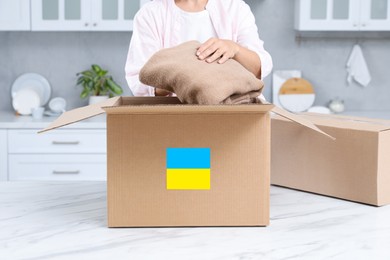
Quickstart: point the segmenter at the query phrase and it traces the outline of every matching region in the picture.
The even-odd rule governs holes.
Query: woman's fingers
[[[223,64],[224,63],[231,58],[226,52],[218,61],[219,64]]]
[[[224,54],[226,52],[221,49],[217,49],[212,55],[208,57],[206,61],[209,63],[211,63],[221,58],[222,54],[223,56]]]
[[[207,58],[213,54],[218,50],[218,47],[215,43],[213,44],[206,49],[201,53],[200,52],[199,59],[203,60]]]
[[[196,54],[200,60],[206,60],[206,62],[211,63],[217,60],[218,60],[218,63],[223,64],[229,59],[233,58],[238,51],[237,49],[238,49],[236,44],[230,41],[226,40],[222,40],[214,38],[211,38],[199,47]]]
[[[213,45],[216,40],[215,38],[211,38],[204,43],[198,48],[197,55],[200,59],[204,59],[210,55],[211,53],[206,56],[204,52]]]

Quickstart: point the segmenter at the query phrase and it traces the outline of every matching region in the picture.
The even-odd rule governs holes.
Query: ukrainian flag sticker
[[[166,175],[166,180],[167,190],[210,190],[210,148],[167,148],[166,153],[166,160],[167,164]]]

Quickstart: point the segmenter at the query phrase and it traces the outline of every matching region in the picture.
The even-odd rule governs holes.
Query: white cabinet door
[[[86,31],[91,30],[91,6],[90,2],[95,0],[31,0],[32,29],[34,31]]]
[[[296,16],[295,29],[302,31],[355,31],[359,30],[359,20],[360,0],[296,0]]]
[[[7,181],[8,179],[8,153],[7,148],[8,150],[7,137],[7,130],[0,130],[0,181]]]
[[[144,1],[146,0],[94,0],[91,13],[92,13],[92,30],[101,31],[131,31],[133,27],[133,19],[136,13],[144,3],[148,2],[151,0]]]
[[[360,17],[361,15],[361,30],[368,31],[390,31],[390,0],[362,0],[361,12]]]
[[[30,24],[30,0],[0,0],[0,30],[5,31],[16,31],[29,30],[31,29]]]
[[[8,152],[11,154],[33,154],[31,153],[40,154],[80,154],[85,153],[94,154],[98,153],[102,154],[106,153],[106,130],[67,130],[59,129],[43,134],[37,134],[37,130],[30,130],[22,129],[20,130],[8,130]]]
[[[58,154],[45,155],[37,154],[13,154],[9,156],[9,175],[11,181],[36,180],[45,180],[54,181],[71,180],[73,181],[80,180],[84,181],[89,180],[106,180],[106,155],[102,154],[91,155],[85,154],[64,155]]]
[[[151,0],[31,0],[32,26],[32,31],[131,31],[134,16],[141,6]]]

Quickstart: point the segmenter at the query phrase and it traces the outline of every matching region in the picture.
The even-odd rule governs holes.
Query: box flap
[[[241,104],[229,104],[207,105],[185,104],[181,103],[177,97],[122,97],[120,105],[103,107],[107,114],[190,114],[213,113],[217,114],[226,113],[232,114],[243,113],[265,113],[271,110],[275,106],[269,103],[265,104],[261,103]]]
[[[51,130],[83,120],[92,117],[105,113],[102,107],[109,106],[113,106],[119,103],[121,97],[114,97],[102,102],[95,104],[75,109],[68,111],[64,113],[50,124],[49,126],[38,132],[40,133],[45,132]]]
[[[301,125],[311,129],[328,137],[334,140],[336,139],[320,129],[312,122],[303,117],[289,112],[279,107],[275,106],[272,110],[274,113],[282,117],[295,122]]]
[[[314,113],[303,113],[302,115],[317,125],[322,125],[335,127],[340,128],[357,130],[379,132],[386,131],[390,130],[390,120],[376,119],[360,117],[353,116],[337,115],[330,115]]]

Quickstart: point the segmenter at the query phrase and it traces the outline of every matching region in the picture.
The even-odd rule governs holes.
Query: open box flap
[[[311,121],[318,125],[323,125],[349,129],[356,130],[370,131],[381,132],[390,130],[390,120],[369,118],[352,116],[345,115],[341,115],[309,113],[303,113],[302,115],[306,117]]]
[[[265,104],[261,103],[243,104],[226,104],[208,105],[188,104],[184,104],[176,97],[122,97],[120,106],[109,106],[103,107],[107,114],[165,114],[163,115],[172,114],[214,114],[219,114],[254,113],[265,113],[270,111],[275,106],[269,103]]]
[[[112,114],[161,114],[178,113],[182,114],[195,113],[258,113],[265,113],[269,111],[273,108],[272,104],[229,105],[194,105],[182,104],[177,97],[115,97],[105,101],[95,104],[71,110],[64,113],[47,127],[37,133],[40,133],[48,131],[77,122],[103,113]]]
[[[177,107],[171,106],[163,106],[159,105],[155,106],[127,106],[135,103],[134,102],[146,101],[146,97],[141,100],[133,97],[115,97],[105,101],[95,104],[68,111],[64,113],[47,127],[39,132],[40,133],[55,129],[67,125],[107,112],[110,113],[125,113],[129,112],[134,113],[140,112],[141,113],[160,113],[163,109],[165,113],[177,111]],[[335,139],[321,130],[308,120],[277,107],[263,100],[262,101],[263,105],[233,106],[193,106],[183,105],[180,110],[181,113],[198,111],[200,110],[206,112],[226,112],[230,113],[238,109],[242,112],[248,113],[249,112],[268,112],[271,108],[273,112],[285,118],[307,127],[332,139]],[[154,100],[153,97],[149,97],[148,101],[153,100],[153,102],[157,102],[159,100]],[[166,101],[172,102],[172,100],[165,99]],[[123,106],[118,106],[119,103],[125,105]]]
[[[91,105],[71,110],[64,113],[50,124],[49,126],[38,132],[40,133],[45,132],[51,130],[83,120],[89,118],[105,113],[105,111],[101,108],[108,106],[113,106],[119,101],[120,97],[114,97],[107,100]]]
[[[299,124],[303,126],[311,129],[326,136],[331,139],[335,140],[335,138],[326,133],[320,129],[310,121],[301,116],[291,113],[279,107],[275,106],[272,110],[275,114]]]

